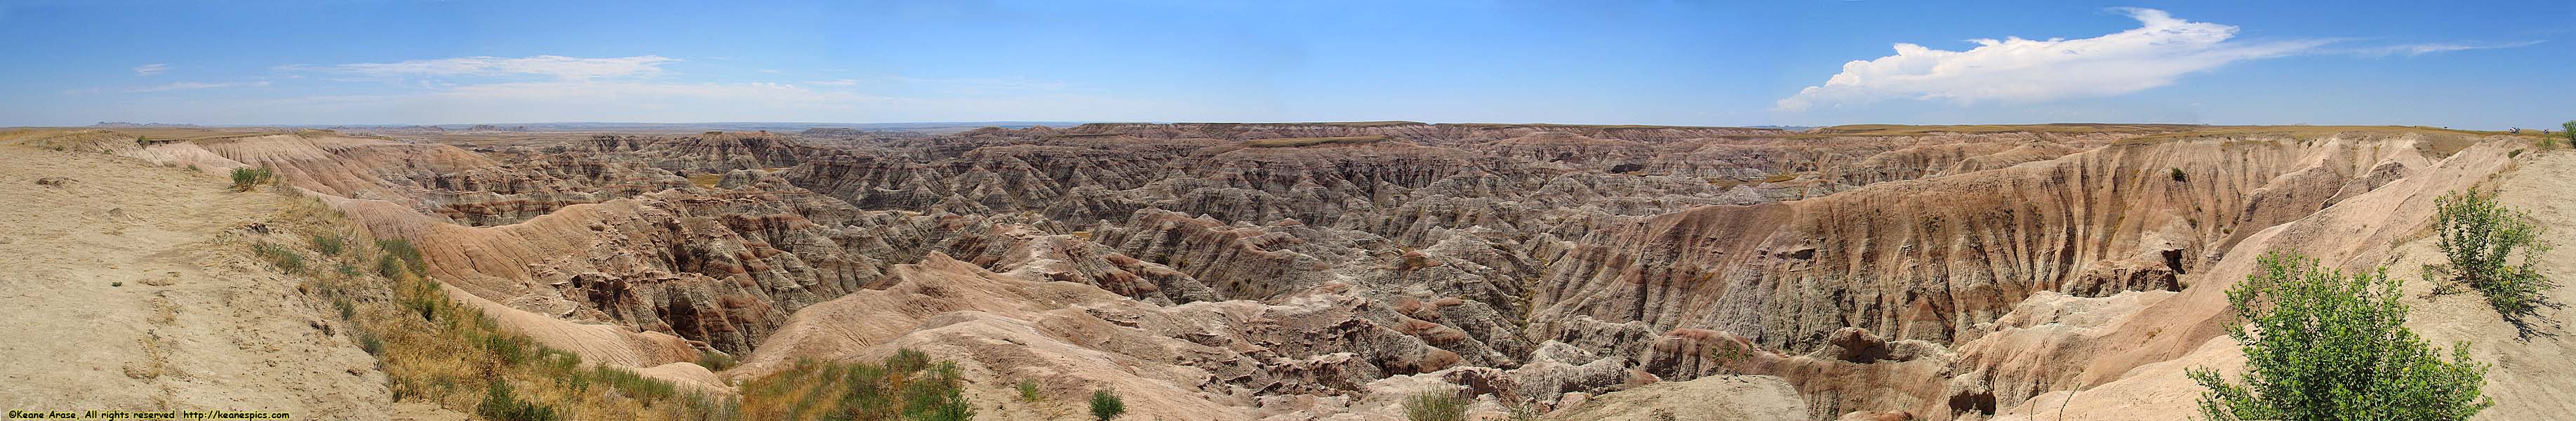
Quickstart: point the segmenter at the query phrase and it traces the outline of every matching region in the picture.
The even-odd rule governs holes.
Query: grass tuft
[[[263,167],[257,168],[237,168],[231,171],[232,189],[236,191],[248,191],[260,184],[266,184],[276,181],[276,176],[270,169]]]
[[[270,243],[258,243],[253,246],[255,254],[267,261],[274,267],[283,272],[292,274],[301,272],[305,267],[305,262],[302,256],[294,251],[283,246]]]
[[[344,250],[346,243],[344,238],[341,235],[325,233],[326,234],[316,234],[311,238],[316,250],[327,256],[333,256],[338,255]]]

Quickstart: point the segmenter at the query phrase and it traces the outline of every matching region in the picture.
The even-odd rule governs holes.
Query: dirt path
[[[295,419],[384,419],[391,402],[372,358],[352,344],[340,322],[300,296],[296,281],[249,259],[237,229],[272,218],[289,197],[263,192],[229,192],[225,180],[187,169],[151,166],[140,159],[0,145],[0,214],[0,302],[0,398],[0,409],[61,411],[112,410],[134,411],[191,410],[291,412]]]

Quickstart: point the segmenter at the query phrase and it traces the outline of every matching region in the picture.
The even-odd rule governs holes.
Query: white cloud
[[[682,60],[654,55],[608,58],[584,58],[548,55],[530,57],[510,58],[485,56],[406,61],[390,63],[357,63],[328,66],[294,65],[280,66],[278,70],[334,72],[381,78],[409,76],[476,76],[541,75],[567,80],[578,80],[659,74],[663,64]]]
[[[2535,45],[2543,42],[2535,40],[2500,44],[2437,43],[2411,44],[2364,48],[2351,50],[2352,54],[2365,57],[2383,57],[2393,55],[2415,56],[2436,53],[2470,50],[2514,48]]]
[[[810,84],[829,86],[849,86],[857,84],[859,82],[854,79],[838,79],[834,80],[809,81]]]
[[[1060,82],[1032,80],[1017,78],[994,79],[984,78],[923,78],[899,76],[883,77],[888,82],[914,86],[945,94],[956,95],[974,95],[1011,94],[1065,90],[1072,85]]]
[[[271,82],[265,81],[256,82],[215,83],[193,82],[178,82],[162,85],[136,88],[125,91],[131,93],[154,92],[180,90],[191,90],[236,87],[250,87],[269,86]]]
[[[1970,40],[1980,46],[1964,51],[1945,51],[1908,43],[1895,44],[1896,55],[1848,63],[1824,84],[1810,87],[1777,102],[1777,110],[1801,111],[1814,107],[1864,104],[1886,99],[1949,100],[1963,105],[1981,101],[2034,102],[2068,98],[2114,96],[2169,85],[2182,75],[2205,71],[2233,62],[2298,54],[2332,41],[2302,40],[2263,42],[2232,41],[2239,29],[2233,26],[2177,19],[2160,10],[2136,8],[2116,9],[2143,23],[2139,28],[2092,38],[2033,40],[2018,38]]]
[[[150,76],[166,72],[169,68],[168,64],[157,63],[152,64],[148,64],[132,68],[138,77],[143,76]]]

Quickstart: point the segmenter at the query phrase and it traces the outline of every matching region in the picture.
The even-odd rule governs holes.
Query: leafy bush
[[[268,243],[258,243],[253,246],[255,254],[267,261],[282,272],[291,273],[301,272],[305,267],[305,262],[301,256],[286,247]]]
[[[2539,239],[2542,229],[2521,212],[2506,207],[2497,201],[2494,193],[2471,190],[2446,194],[2437,200],[2435,227],[2439,236],[2437,244],[2447,258],[2447,264],[2426,268],[2427,276],[2448,275],[2453,284],[2482,292],[2492,308],[2516,326],[2526,339],[2537,331],[2525,321],[2541,308],[2559,306],[2546,300],[2543,291],[2557,286],[2534,269],[2539,256],[2551,248]],[[2510,262],[2518,252],[2521,262],[2517,264]]]
[[[2562,123],[2561,137],[2573,147],[2576,147],[2576,120],[2573,120]]]
[[[231,176],[233,183],[232,188],[237,191],[247,191],[258,185],[273,182],[275,178],[274,172],[264,167],[259,168],[237,168],[231,171]]]
[[[1094,392],[1089,403],[1089,411],[1097,421],[1108,421],[1123,415],[1126,411],[1123,400],[1112,391],[1107,389],[1101,389]]]
[[[507,383],[502,381],[493,381],[487,389],[486,397],[477,409],[476,414],[483,419],[495,421],[555,421],[560,419],[553,407],[516,398]]]
[[[1444,391],[1420,393],[1408,397],[1402,406],[1409,421],[1463,421],[1466,408],[1471,402],[1454,392]]]
[[[2241,384],[2228,383],[2214,369],[2191,369],[2187,376],[2208,390],[2199,401],[2201,413],[2210,420],[2462,420],[2493,404],[2480,394],[2487,365],[2469,360],[2466,342],[2454,344],[2449,361],[2439,358],[2442,352],[2403,326],[2409,308],[2400,302],[2399,282],[2375,272],[2347,275],[2320,267],[2315,260],[2294,254],[2276,252],[2260,257],[2258,271],[2227,292],[2234,322],[2227,335],[2241,344],[2249,368]]]

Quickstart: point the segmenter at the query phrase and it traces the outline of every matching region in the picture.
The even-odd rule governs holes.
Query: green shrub
[[[1042,400],[1040,386],[1035,380],[1022,380],[1016,384],[1016,388],[1022,402],[1037,402]]]
[[[2178,168],[2170,168],[2170,177],[2172,181],[2179,182],[2183,182],[2187,180],[2187,176],[2185,172]]]
[[[247,191],[256,186],[274,181],[275,176],[272,171],[264,167],[258,168],[237,168],[231,171],[231,176],[233,183],[232,188],[237,191]]]
[[[358,338],[361,349],[371,355],[383,355],[384,345],[382,339],[376,335],[368,333],[361,333]]]
[[[1466,408],[1471,402],[1457,393],[1446,391],[1420,393],[1408,397],[1403,405],[1407,421],[1463,421]]]
[[[579,376],[563,376],[571,374],[576,374],[582,360],[578,355],[573,353],[541,346],[537,346],[536,356],[547,372],[555,375],[579,379]]]
[[[414,273],[422,273],[425,269],[425,262],[422,252],[412,243],[403,239],[381,239],[377,241],[378,249],[383,251],[385,257],[397,260],[402,267]],[[385,270],[380,266],[380,272],[390,272]],[[391,272],[385,275],[391,277]]]
[[[2562,130],[2560,133],[2563,140],[2569,143],[2571,147],[2576,147],[2576,120],[2573,120],[2562,123]]]
[[[886,368],[895,372],[904,373],[916,372],[928,367],[929,360],[926,353],[908,348],[900,349],[893,355],[886,358],[884,362]]]
[[[1100,389],[1093,394],[1089,403],[1089,409],[1096,421],[1108,421],[1123,415],[1126,411],[1123,400],[1112,391],[1107,389]]]
[[[2447,275],[2452,284],[2473,289],[2483,294],[2492,308],[2518,328],[2525,339],[2537,332],[2525,319],[2545,307],[2554,308],[2559,304],[2547,301],[2544,292],[2557,285],[2540,275],[2534,266],[2550,246],[2540,240],[2543,229],[2521,212],[2510,209],[2498,202],[2494,193],[2471,190],[2447,194],[2437,199],[2435,226],[2439,237],[2437,243],[2447,259],[2446,264],[2426,268],[2427,277]],[[2518,264],[2511,262],[2518,253],[2521,259]]]
[[[378,274],[388,279],[395,278],[402,273],[403,267],[400,260],[389,254],[379,256],[376,269]]]
[[[2189,378],[2207,389],[2199,401],[2200,410],[2209,420],[2462,420],[2493,404],[2481,395],[2487,365],[2469,360],[2466,342],[2454,344],[2449,361],[2439,357],[2444,353],[2403,326],[2409,309],[2400,301],[2399,282],[2376,272],[2347,275],[2320,267],[2314,259],[2278,252],[2260,257],[2258,271],[2227,292],[2234,322],[2227,335],[2241,345],[2249,367],[2242,384],[2228,383],[2214,370],[2199,367],[2188,371]]]
[[[528,345],[518,338],[502,334],[484,335],[480,341],[482,347],[508,366],[518,366],[527,362],[529,356],[527,352]]]
[[[317,234],[313,236],[312,241],[316,250],[327,256],[336,255],[340,254],[343,250],[345,246],[345,239],[338,234]]]
[[[974,411],[962,395],[960,384],[962,380],[954,362],[943,362],[936,366],[925,370],[921,376],[905,384],[903,388],[904,415],[906,419],[930,421],[963,421],[972,419]]]
[[[255,253],[281,271],[291,274],[301,272],[305,266],[303,258],[292,250],[275,244],[265,243],[257,243],[253,247]]]
[[[476,414],[481,418],[493,421],[555,421],[561,419],[552,406],[537,403],[516,398],[507,383],[496,380],[490,383],[485,398],[477,409]]]

